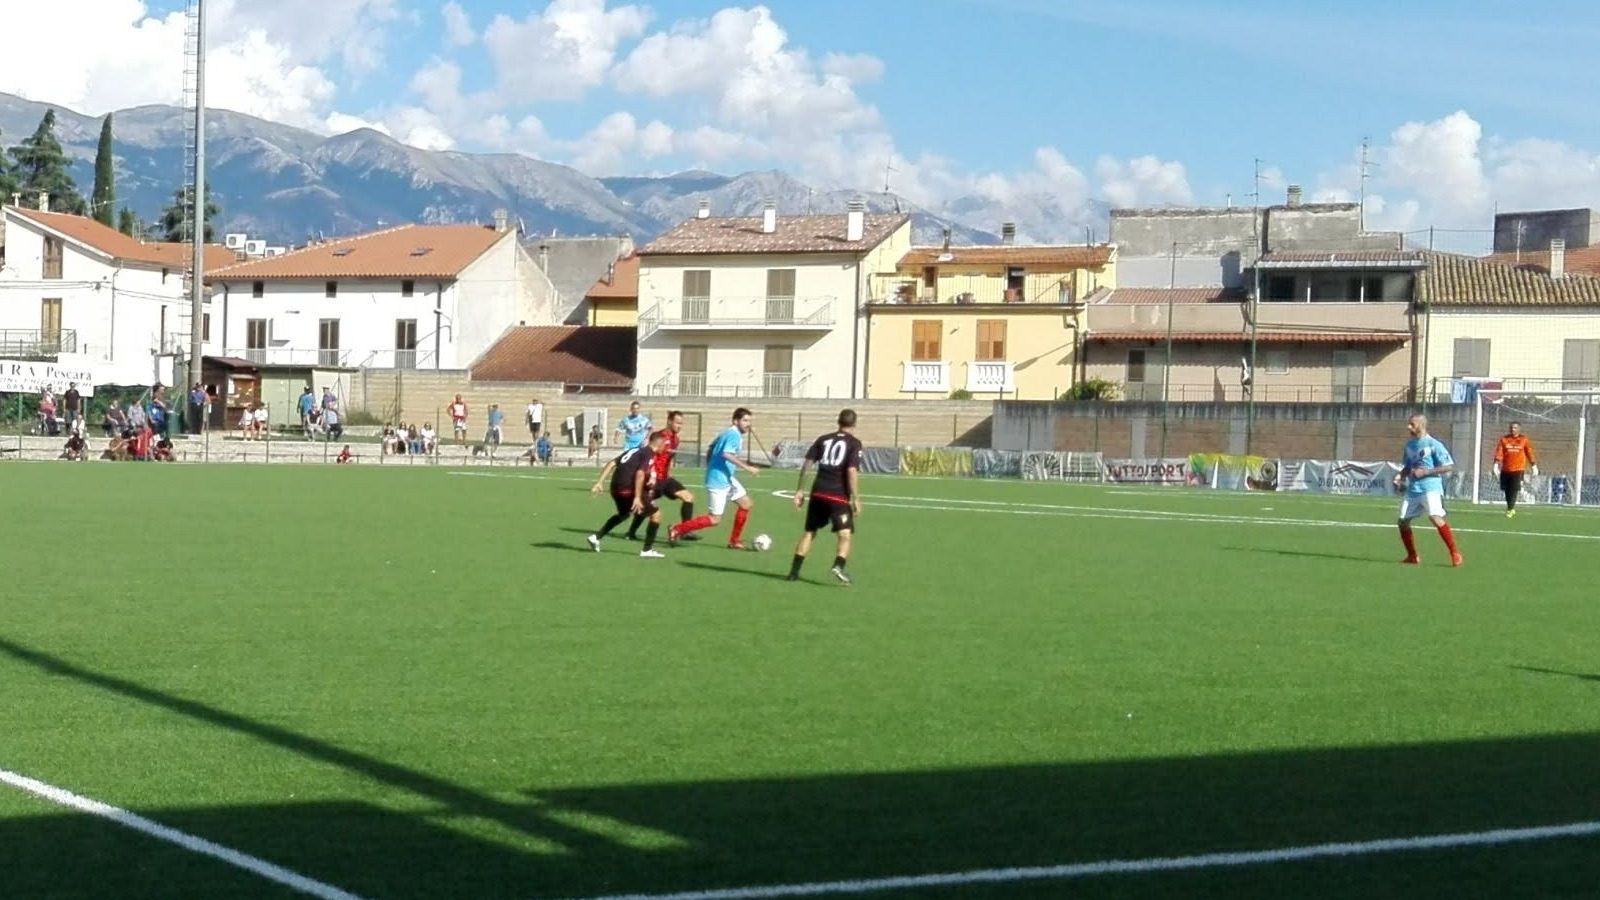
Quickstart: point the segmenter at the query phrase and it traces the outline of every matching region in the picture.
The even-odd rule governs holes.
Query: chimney
[[[710,205],[709,200],[703,199],[699,203],[696,218],[701,219],[708,219],[710,216]]]
[[[49,212],[49,193],[42,191],[39,193],[38,204],[38,211],[43,212]]]
[[[1552,279],[1564,279],[1565,240],[1561,238],[1551,239],[1549,250],[1550,255],[1549,266],[1549,274]]]
[[[765,204],[763,209],[762,226],[763,233],[770,234],[775,233],[777,220],[776,202],[768,200]]]
[[[615,274],[616,264],[614,261],[608,265],[608,272],[605,280],[607,284],[615,284]]]
[[[495,210],[493,214],[495,232],[502,234],[508,230],[509,217],[509,213],[507,209],[501,208]]]
[[[862,240],[864,236],[865,216],[865,205],[864,201],[858,199],[849,201],[847,208],[847,217],[846,240],[853,242]]]
[[[1002,224],[1001,239],[1002,244],[1006,246],[1011,246],[1015,244],[1016,236],[1016,224],[1011,222],[1007,222]]]
[[[541,243],[539,247],[538,266],[540,270],[548,274],[549,248],[548,244]]]
[[[946,226],[943,230],[943,243],[942,248],[943,252],[948,253],[950,248],[952,229]]]
[[[1301,206],[1302,198],[1302,186],[1294,183],[1287,186],[1287,206],[1292,208]]]

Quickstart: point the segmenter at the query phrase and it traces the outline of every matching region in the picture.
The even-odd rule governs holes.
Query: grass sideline
[[[781,582],[800,516],[771,492],[793,488],[793,472],[771,471],[750,482],[757,504],[749,531],[773,534],[774,553],[730,553],[713,536],[646,562],[623,540],[594,555],[581,545],[609,508],[586,494],[591,472],[248,466],[84,466],[0,465],[1,563],[7,573],[0,639],[0,764],[370,898],[521,900],[823,881],[1238,850],[1575,822],[1600,816],[1600,616],[1591,596],[1600,561],[1600,518],[1532,507],[1510,523],[1490,508],[1452,510],[1468,565],[1453,571],[1427,528],[1418,532],[1426,567],[1400,568],[1389,500],[1110,490],[1072,485],[871,478],[851,589],[825,582],[831,538],[814,550],[806,585]],[[892,892],[889,898],[1589,896],[1600,879],[1600,844],[1583,839],[1242,868]],[[0,868],[18,897],[299,896],[239,870],[0,787]]]

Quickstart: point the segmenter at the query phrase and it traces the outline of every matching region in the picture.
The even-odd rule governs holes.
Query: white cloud
[[[441,14],[444,22],[446,42],[453,47],[463,47],[476,43],[477,35],[472,26],[469,14],[454,0],[441,7]]]
[[[208,40],[224,46],[251,31],[261,31],[286,48],[288,55],[298,62],[323,63],[338,59],[350,74],[367,74],[379,68],[385,59],[387,26],[401,16],[399,0],[208,0]]]
[[[627,161],[639,159],[647,160],[670,154],[674,149],[674,133],[670,126],[657,120],[641,127],[630,113],[618,112],[607,116],[589,133],[572,144],[571,148],[576,154],[572,163],[579,169],[593,175],[618,174]]]
[[[881,59],[865,54],[849,54],[829,53],[822,59],[821,70],[828,75],[844,79],[850,82],[859,83],[875,82],[881,79],[885,71],[885,65]]]
[[[1455,220],[1478,218],[1492,206],[1492,188],[1486,176],[1480,151],[1483,133],[1481,125],[1463,110],[1431,122],[1408,122],[1394,131],[1389,144],[1382,152],[1382,177],[1385,184],[1399,186],[1436,215]]]
[[[327,117],[324,122],[324,130],[332,134],[343,134],[362,129],[370,129],[386,135],[392,136],[391,130],[383,122],[340,112],[334,112]]]
[[[1125,161],[1102,155],[1096,162],[1096,174],[1100,181],[1100,191],[1105,200],[1115,207],[1129,207],[1147,205],[1187,204],[1193,202],[1193,193],[1187,181],[1185,167],[1179,162],[1160,160],[1150,154]]]
[[[640,6],[622,6],[607,10],[605,0],[554,0],[541,12],[532,12],[521,22],[502,14],[495,17],[482,36],[494,64],[501,97],[510,103],[579,98],[589,88],[601,83],[611,68],[620,44],[643,33],[649,20],[649,12]]]

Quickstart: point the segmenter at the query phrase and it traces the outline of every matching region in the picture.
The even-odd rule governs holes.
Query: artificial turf
[[[1430,528],[1418,532],[1426,566],[1401,568],[1389,500],[870,477],[849,589],[827,580],[833,541],[823,536],[801,585],[782,581],[801,516],[771,491],[793,487],[792,472],[752,480],[757,505],[748,532],[774,535],[771,554],[726,551],[721,529],[650,561],[621,539],[592,554],[582,541],[610,512],[579,470],[24,464],[0,464],[0,765],[270,861],[371,900],[524,900],[781,884],[1265,848],[1600,820],[1600,517],[1534,506],[1510,523],[1489,507],[1451,511],[1468,565],[1452,570]],[[1211,870],[899,891],[883,898],[1589,896],[1600,881],[1600,837]],[[282,885],[0,786],[0,897],[295,897]]]

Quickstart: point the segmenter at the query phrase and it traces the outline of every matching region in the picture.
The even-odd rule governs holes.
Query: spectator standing
[[[552,446],[547,435],[541,433],[538,437],[535,448],[537,453],[538,460],[548,467],[551,464],[552,452]]]
[[[485,442],[489,449],[490,456],[493,457],[503,438],[503,421],[504,415],[499,409],[497,404],[491,404],[487,415],[488,425]]]
[[[603,441],[603,435],[600,426],[597,424],[592,427],[588,441],[588,458],[595,458],[598,454]]]
[[[537,398],[533,398],[526,408],[526,422],[530,431],[530,439],[536,442],[540,435],[544,418],[544,406]]]
[[[41,391],[38,408],[38,412],[44,434],[48,436],[57,436],[59,432],[56,416],[57,406],[52,386],[47,386]]]
[[[128,404],[126,418],[127,427],[136,432],[144,428],[147,418],[143,406],[137,401]]]
[[[109,404],[105,416],[104,429],[108,437],[121,434],[128,426],[127,418],[121,409],[117,401],[113,399]]]
[[[186,425],[188,433],[199,435],[203,429],[204,416],[207,399],[207,394],[202,384],[196,382],[189,393]]]
[[[454,432],[458,445],[466,445],[468,407],[458,393],[448,408],[449,415],[452,421]]]
[[[311,385],[307,384],[298,400],[298,409],[305,439],[309,441],[314,438],[315,424],[314,413],[317,403]]]
[[[72,431],[74,425],[80,418],[82,398],[77,388],[75,382],[69,384],[69,388],[62,397],[66,424],[68,431]]]
[[[149,413],[149,421],[153,430],[164,438],[168,436],[169,428],[169,410],[166,403],[164,386],[158,384],[153,387]]]

